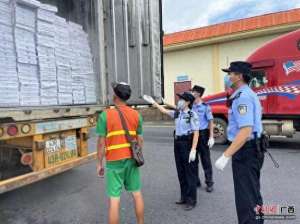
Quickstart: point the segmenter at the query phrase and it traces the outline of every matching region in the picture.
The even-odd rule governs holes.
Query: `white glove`
[[[162,103],[165,104],[165,99],[164,98],[160,98],[162,99]]]
[[[197,152],[195,149],[191,149],[189,156],[189,163],[195,161]]]
[[[149,103],[152,104],[156,103],[155,102],[155,101],[151,96],[147,95],[143,95],[143,99]]]
[[[220,158],[219,156],[219,158],[215,163],[216,168],[223,171],[223,170],[229,161],[231,157],[226,157],[224,154],[224,152]]]
[[[208,144],[209,148],[212,148],[214,146],[215,142],[215,141],[213,137],[211,137],[210,139],[209,137]]]

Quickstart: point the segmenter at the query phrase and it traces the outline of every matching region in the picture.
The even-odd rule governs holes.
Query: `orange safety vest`
[[[125,159],[132,158],[132,153],[130,147],[130,143],[128,143],[126,138],[125,131],[122,126],[118,111],[115,109],[106,109],[107,117],[107,125],[106,148],[106,161],[115,161]],[[138,112],[127,106],[119,106],[120,109],[124,116],[131,136],[136,139],[139,120],[139,116]]]

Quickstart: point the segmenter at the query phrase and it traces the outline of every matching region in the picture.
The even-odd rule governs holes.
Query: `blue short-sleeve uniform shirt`
[[[213,117],[210,106],[204,103],[200,103],[198,104],[194,104],[193,107],[193,111],[198,114],[199,119],[200,127],[199,125],[199,130],[203,130],[208,129],[209,123],[212,119],[213,121]]]
[[[200,126],[199,121],[198,115],[193,111],[191,110],[187,110],[189,111],[180,111],[178,116],[176,119],[175,116],[176,111],[170,111],[169,114],[173,119],[175,119],[175,132],[177,136],[181,136],[190,134],[195,131],[198,131]]]
[[[234,92],[230,98],[233,99],[232,105],[228,113],[228,126],[227,133],[229,141],[233,141],[241,128],[246,127],[252,127],[252,132],[251,139],[255,138],[254,137],[254,133],[256,132],[258,137],[262,134],[262,110],[260,102],[255,92],[247,85],[243,85],[238,89]]]

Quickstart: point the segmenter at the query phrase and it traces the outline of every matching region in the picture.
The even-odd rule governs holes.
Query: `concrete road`
[[[237,224],[235,210],[232,174],[230,164],[223,172],[214,170],[215,189],[213,193],[207,193],[203,187],[198,190],[198,205],[194,210],[187,212],[180,207],[174,204],[179,195],[179,188],[173,155],[172,127],[162,125],[152,124],[145,128],[145,149],[146,165],[142,168],[145,203],[146,208],[145,212],[146,224],[203,224]],[[0,224],[84,224],[107,223],[107,200],[104,194],[104,180],[96,176],[94,162],[59,175],[20,189],[0,195]],[[266,157],[262,173],[262,190],[265,204],[294,205],[299,212],[300,204],[300,134],[294,139],[273,139],[270,150],[280,164],[280,169],[275,169],[270,159]],[[135,223],[135,219],[131,195],[124,193],[122,197],[121,223],[131,224]],[[216,146],[211,150],[213,163],[220,156],[226,146]],[[300,223],[300,212],[297,219],[289,221],[266,221],[265,223],[275,224]],[[90,150],[95,149],[95,135],[91,135]],[[203,181],[203,174],[201,170],[201,176]]]

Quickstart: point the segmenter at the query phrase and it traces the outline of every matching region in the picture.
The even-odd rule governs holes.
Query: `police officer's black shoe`
[[[213,190],[213,186],[207,186],[206,189],[207,192],[211,193]]]
[[[175,204],[180,205],[186,204],[186,201],[181,199],[180,200],[175,202]]]
[[[195,208],[196,204],[187,204],[184,208],[185,211],[189,211]]]

